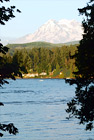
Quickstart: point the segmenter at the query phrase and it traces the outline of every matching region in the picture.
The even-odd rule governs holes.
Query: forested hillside
[[[19,66],[20,66],[20,70],[23,74],[24,76],[27,73],[32,74],[36,74],[36,73],[38,74],[32,77],[36,77],[57,78],[66,78],[70,77],[72,78],[74,77],[72,73],[76,68],[75,67],[75,63],[74,65],[75,60],[70,58],[71,55],[75,54],[75,53],[77,49],[77,45],[65,45],[61,47],[35,47],[31,49],[32,48],[21,47],[21,49],[20,50],[18,46],[18,48],[14,49],[12,47],[13,51],[11,55],[11,53],[6,54],[8,55],[6,56],[3,56],[4,65],[5,64],[9,63],[14,65],[15,68]],[[15,48],[15,44],[14,47]],[[7,60],[6,58],[7,57]]]
[[[15,49],[20,49],[27,48],[25,49],[39,48],[43,48],[41,47],[46,48],[50,48],[61,47],[65,45],[69,46],[70,45],[75,45],[79,44],[79,41],[75,41],[64,43],[55,44],[47,42],[43,42],[42,41],[38,42],[34,42],[21,44],[8,44],[7,47],[9,48],[9,52],[12,54],[13,54]]]
[[[15,49],[20,49],[27,48],[25,49],[39,48],[43,48],[41,47],[45,48],[43,47],[47,48],[60,47],[64,44],[55,44],[47,42],[31,42],[31,43],[17,44],[8,44],[7,47],[9,48],[9,52],[12,54],[13,54]]]

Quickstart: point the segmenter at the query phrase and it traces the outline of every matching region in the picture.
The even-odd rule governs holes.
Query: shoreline
[[[75,79],[74,77],[70,78],[72,77],[61,78],[57,77],[21,77],[23,78],[19,77],[14,77],[17,79],[65,79],[63,80],[71,79]]]

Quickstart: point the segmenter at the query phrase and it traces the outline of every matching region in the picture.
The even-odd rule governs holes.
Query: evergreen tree
[[[68,108],[66,111],[70,114],[69,117],[69,118],[73,116],[76,118],[78,118],[80,120],[80,124],[86,124],[86,130],[92,130],[93,127],[94,129],[94,0],[90,0],[90,2],[88,2],[87,6],[81,9],[78,9],[80,13],[80,14],[85,16],[83,22],[82,20],[83,31],[84,29],[83,38],[80,42],[80,45],[78,46],[78,50],[74,56],[76,61],[75,64],[77,68],[77,72],[74,72],[76,79],[72,80],[69,80],[65,81],[70,83],[70,85],[75,84],[76,84],[76,87],[75,96],[68,104]]]

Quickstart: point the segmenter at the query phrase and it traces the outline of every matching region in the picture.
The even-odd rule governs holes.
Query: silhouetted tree
[[[94,129],[94,0],[90,0],[87,4],[87,6],[81,9],[78,9],[80,13],[80,14],[85,16],[83,22],[82,20],[83,31],[84,29],[83,38],[80,42],[80,45],[78,46],[78,50],[74,56],[76,61],[75,63],[77,68],[77,72],[74,72],[75,76],[75,79],[71,80],[66,80],[66,82],[70,83],[70,85],[76,84],[76,87],[75,96],[68,104],[68,109],[66,110],[69,114],[69,118],[74,116],[76,118],[80,120],[80,124],[86,124],[86,130],[92,130],[93,127]]]
[[[8,52],[8,48],[5,46],[3,46],[0,42],[0,86],[4,84],[4,83],[8,83],[6,79],[5,81],[6,78],[10,78],[15,80],[15,75],[19,74],[21,77],[21,72],[20,74],[19,69],[16,69],[14,68],[12,62],[11,64],[7,63],[9,62],[5,63],[4,62],[3,54],[6,54]],[[5,22],[15,17],[13,13],[14,13],[14,10],[18,10],[16,11],[19,12],[21,11],[18,9],[15,8],[17,7],[13,6],[6,8],[5,6],[1,6],[1,3],[5,2],[4,1],[8,2],[11,0],[0,0],[0,23],[1,25],[5,25]],[[17,132],[18,134],[18,129],[12,124],[14,123],[7,124],[9,125],[3,124],[0,123],[0,130],[4,131],[8,131],[10,134],[14,134],[14,136]],[[0,106],[4,105],[4,104],[0,102]],[[4,136],[2,135],[4,134],[0,133],[0,137]]]

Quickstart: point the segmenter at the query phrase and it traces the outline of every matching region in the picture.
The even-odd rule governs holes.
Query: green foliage
[[[78,42],[80,41],[74,41],[76,42],[72,42],[61,44],[55,44],[47,42],[35,42],[20,44],[8,44],[7,46],[9,49],[10,54],[13,54],[16,48],[18,50],[19,49],[23,49],[23,48],[27,49],[38,48],[49,48],[49,49],[57,47],[68,46],[74,46],[80,43]]]
[[[21,72],[27,73],[30,68],[31,70],[31,61],[29,56],[28,55],[26,50],[21,50],[23,51],[18,50],[20,51],[15,51],[14,55],[12,56],[12,60],[13,64],[16,69],[19,69],[20,73]],[[16,74],[16,76],[17,76],[17,75]]]
[[[46,72],[48,76],[50,72],[54,71],[54,72],[53,76],[57,76],[59,75],[61,70],[63,70],[64,76],[63,78],[69,77],[73,77],[72,71],[73,72],[75,70],[75,66],[74,64],[75,60],[70,59],[70,56],[74,54],[77,49],[76,45],[72,45],[70,46],[66,46],[50,48],[40,47],[40,48],[24,49],[26,48],[21,49],[17,49],[12,55],[12,56],[10,55],[11,58],[15,68],[19,67],[22,73],[26,73],[30,72],[31,69],[33,73],[34,72],[39,72],[37,73]]]
[[[56,65],[56,69],[54,71],[53,76],[55,77],[59,75],[60,73],[60,67],[58,63]]]
[[[76,79],[72,80],[66,80],[71,84],[69,85],[76,84],[77,88],[76,86],[75,97],[68,103],[68,107],[67,111],[70,115],[68,116],[74,116],[74,117],[79,119],[80,120],[80,124],[86,124],[86,130],[92,130],[94,127],[94,0],[91,0],[87,5],[87,6],[81,9],[79,9],[80,14],[85,15],[85,17],[82,23],[84,31],[83,38],[80,42],[80,45],[78,46],[78,50],[74,56],[76,64],[75,62],[75,64],[77,68],[78,69],[74,72]]]

